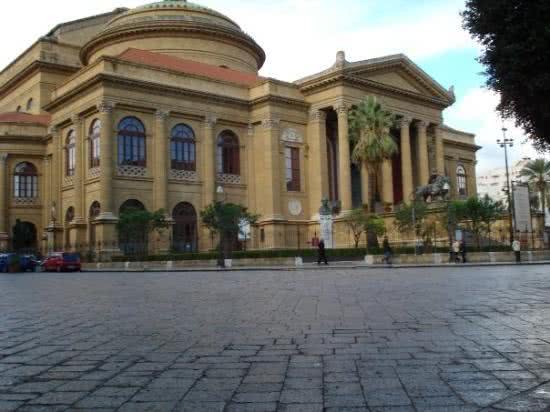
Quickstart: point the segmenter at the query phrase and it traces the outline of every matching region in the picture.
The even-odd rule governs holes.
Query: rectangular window
[[[301,186],[300,159],[300,153],[299,148],[289,147],[285,147],[285,158],[286,180],[287,191],[292,191],[296,192],[301,190]]]

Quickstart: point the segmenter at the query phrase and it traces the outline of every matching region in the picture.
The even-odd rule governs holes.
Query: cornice
[[[188,37],[192,36],[199,37],[215,38],[216,41],[235,45],[246,48],[256,56],[256,60],[258,65],[258,69],[262,67],[265,62],[266,56],[264,50],[249,36],[243,32],[225,27],[205,23],[189,22],[157,22],[153,25],[145,23],[131,23],[127,25],[117,26],[100,34],[99,36],[91,40],[83,46],[80,53],[80,57],[83,64],[88,64],[89,56],[101,48],[132,38],[152,37],[160,33],[170,33],[170,37]]]
[[[438,98],[426,96],[381,83],[366,79],[358,78],[354,76],[347,75],[340,71],[339,73],[335,73],[331,76],[326,76],[322,79],[301,87],[302,94],[309,95],[327,88],[341,85],[372,89],[382,92],[391,96],[405,97],[412,100],[429,104],[442,109],[450,106],[450,102]]]
[[[33,62],[1,86],[0,87],[0,98],[4,96],[18,86],[22,82],[37,72],[42,71],[52,71],[73,74],[81,68],[75,66],[71,66],[41,61],[33,61]]]
[[[448,139],[443,139],[444,145],[451,145],[457,147],[466,148],[464,149],[472,150],[472,148],[476,152],[482,149],[484,147],[475,144],[460,142]]]
[[[295,106],[301,109],[307,110],[311,106],[304,101],[299,100],[275,95],[266,95],[260,97],[253,100],[249,103],[251,107],[257,106],[261,104],[272,103],[279,104],[287,106]]]
[[[203,92],[172,86],[165,85],[158,83],[141,80],[131,79],[104,73],[99,74],[88,80],[82,83],[64,95],[49,103],[44,109],[49,112],[51,112],[80,95],[88,89],[103,84],[108,84],[133,89],[159,92],[214,101],[225,104],[239,105],[248,108],[249,102],[246,100],[234,98]]]

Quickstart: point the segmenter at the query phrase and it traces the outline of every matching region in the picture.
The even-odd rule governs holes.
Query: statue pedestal
[[[327,249],[331,249],[334,247],[333,238],[333,219],[332,215],[321,214],[319,218],[320,224],[320,239],[324,239],[325,246]]]

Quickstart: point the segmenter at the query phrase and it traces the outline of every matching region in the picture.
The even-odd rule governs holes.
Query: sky
[[[444,87],[454,86],[457,99],[456,103],[444,112],[445,123],[452,127],[476,134],[476,142],[483,147],[478,153],[478,174],[492,168],[503,166],[503,153],[495,141],[502,136],[502,122],[495,109],[500,97],[484,87],[483,67],[476,61],[481,49],[463,28],[459,12],[464,9],[465,0],[214,0],[200,0],[200,4],[218,10],[234,20],[263,47],[267,55],[267,61],[259,74],[290,81],[324,70],[333,64],[337,50],[344,50],[348,61],[357,61],[397,53],[405,53]],[[11,2],[3,8],[4,19],[0,28],[0,38],[5,39],[0,61],[0,67],[4,67],[40,37],[59,23],[109,11],[117,7],[133,7],[145,4],[145,0],[95,0],[91,2],[77,2],[66,0],[51,0],[44,2],[34,0],[29,11],[30,2]],[[515,127],[514,121],[506,121],[508,137],[514,138],[516,143],[510,152],[512,161],[539,156],[527,141],[522,130]]]

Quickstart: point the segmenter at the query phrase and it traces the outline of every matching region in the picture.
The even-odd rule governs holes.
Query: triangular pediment
[[[364,80],[407,92],[417,94],[429,98],[441,99],[447,101],[451,104],[454,100],[453,92],[445,89],[418,66],[404,55],[398,55],[383,59],[352,63],[345,68],[346,75],[357,79]]]

